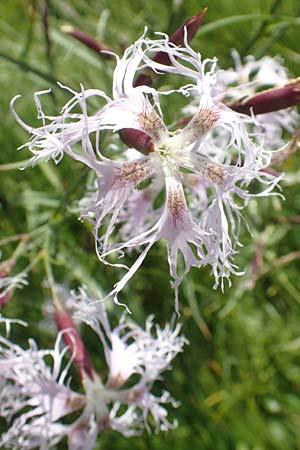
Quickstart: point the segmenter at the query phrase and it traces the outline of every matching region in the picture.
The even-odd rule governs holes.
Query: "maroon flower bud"
[[[111,59],[114,57],[110,54],[105,53],[102,51],[111,51],[110,49],[103,46],[97,41],[95,39],[88,35],[84,32],[80,30],[76,29],[69,25],[63,25],[61,28],[62,31],[70,35],[98,54],[98,55],[104,59]]]
[[[286,85],[282,87],[265,90],[251,97],[246,98],[237,102],[227,105],[232,109],[238,112],[250,115],[252,110],[254,114],[262,114],[288,108],[300,104],[300,78],[297,78]]]
[[[125,144],[129,147],[133,147],[142,153],[147,155],[148,154],[154,151],[154,145],[150,137],[145,133],[141,131],[135,129],[127,128],[123,128],[119,133],[121,138]]]
[[[63,339],[65,343],[69,348],[69,351],[73,359],[80,376],[82,379],[86,374],[93,380],[93,371],[94,373],[93,365],[88,354],[83,342],[77,330],[73,321],[68,312],[62,309],[55,308],[54,317],[57,327],[61,331],[63,331]]]
[[[194,16],[189,19],[174,32],[170,37],[169,41],[178,46],[184,45],[185,33],[185,27],[187,34],[187,42],[191,42],[199,28],[205,15],[207,11],[207,8],[204,8],[201,12]],[[167,65],[172,64],[167,54],[163,52],[159,52],[154,58],[154,61]]]

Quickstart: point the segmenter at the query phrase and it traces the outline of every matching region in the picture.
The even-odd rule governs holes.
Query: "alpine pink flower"
[[[57,163],[64,153],[88,166],[95,172],[96,180],[88,195],[81,203],[81,215],[93,224],[97,253],[100,260],[110,265],[109,255],[116,253],[123,256],[125,250],[141,249],[141,254],[111,292],[116,301],[119,292],[140,266],[153,244],[163,238],[167,243],[170,270],[178,310],[178,287],[183,277],[192,267],[211,266],[216,286],[233,273],[238,273],[233,261],[238,241],[241,206],[237,204],[236,195],[242,199],[245,207],[250,196],[248,186],[254,179],[266,186],[265,195],[269,194],[278,181],[263,171],[270,163],[271,153],[260,145],[255,146],[246,128],[255,119],[235,112],[219,101],[213,94],[217,87],[218,74],[215,60],[202,60],[200,55],[191,49],[186,39],[184,46],[177,46],[169,42],[168,37],[164,35],[159,39],[151,40],[143,36],[134,44],[126,50],[122,58],[117,58],[113,81],[113,99],[97,89],[82,90],[78,93],[67,88],[73,96],[57,117],[46,116],[42,110],[40,97],[44,92],[37,93],[35,99],[39,116],[43,123],[42,127],[34,129],[25,124],[12,109],[18,121],[34,137],[26,145],[34,155],[32,162],[52,158]],[[100,147],[102,133],[106,130],[118,131],[126,129],[138,130],[150,138],[151,146],[146,148],[144,154],[132,159],[125,153],[108,158]],[[160,97],[167,97],[172,108],[172,94],[198,98],[198,104],[194,111],[194,116],[184,128],[171,132],[163,122]],[[160,74],[171,73],[184,77],[187,83],[172,91],[159,91],[145,85],[135,86],[134,79],[145,67]],[[101,98],[107,103],[93,115],[88,114],[88,100],[91,96]],[[195,202],[195,178],[206,202]],[[168,64],[159,63],[152,57],[159,52],[168,55]],[[165,192],[163,205],[157,208],[153,206],[154,199],[159,198],[160,192]],[[119,235],[125,239],[120,242],[111,238],[117,224],[120,231]],[[129,226],[136,215],[135,206],[141,213],[137,226]],[[90,133],[96,133],[96,149],[91,145]],[[74,145],[80,140],[82,145],[81,150]],[[74,108],[80,106],[82,113],[74,112]]]
[[[86,322],[96,333],[103,348],[107,367],[107,380],[104,384],[93,368],[87,370],[81,365],[83,392],[77,393],[73,389],[68,370],[73,361],[76,365],[76,338],[70,348],[72,356],[68,361],[66,354],[68,348],[61,345],[65,334],[72,333],[73,329],[64,329],[58,335],[54,349],[40,350],[34,340],[29,340],[29,347],[25,349],[0,336],[0,414],[9,424],[8,430],[1,435],[0,442],[1,448],[11,448],[18,450],[39,448],[46,450],[52,448],[63,438],[67,437],[69,450],[93,450],[98,435],[109,428],[128,436],[141,433],[144,427],[151,432],[150,422],[154,425],[155,432],[166,431],[176,426],[176,421],[170,423],[165,405],[169,403],[176,408],[177,404],[166,390],[158,397],[151,392],[156,380],[160,379],[163,371],[170,369],[172,360],[183,348],[186,341],[184,337],[179,336],[180,325],[167,324],[163,329],[154,324],[153,316],[147,319],[145,330],[124,317],[116,328],[111,328],[101,300],[89,297],[85,290],[81,289],[78,294],[72,294],[69,299],[76,309],[77,319]],[[69,415],[77,411],[75,420]]]

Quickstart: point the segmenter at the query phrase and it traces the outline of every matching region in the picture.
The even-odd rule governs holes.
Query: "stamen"
[[[118,185],[128,185],[128,183],[132,183],[135,186],[147,177],[151,175],[152,170],[147,159],[143,159],[145,160],[141,160],[130,162],[125,162],[122,166],[117,173],[114,178],[113,184],[118,183]]]
[[[144,129],[147,134],[149,134],[155,143],[160,143],[161,139],[165,132],[165,128],[159,116],[153,111],[149,111],[144,110],[139,116],[140,126]]]
[[[219,110],[216,108],[201,108],[196,114],[188,125],[187,128],[194,128],[195,137],[199,137],[204,135],[214,127],[220,116]]]
[[[108,382],[108,387],[111,388],[118,389],[123,386],[124,383],[127,379],[119,372],[115,375],[110,377],[109,381]]]
[[[186,203],[181,191],[177,189],[173,189],[169,191],[168,196],[168,203],[167,201],[168,207],[170,212],[173,217],[173,222],[175,226],[177,221],[178,220],[183,220],[183,215],[187,210]]]
[[[203,168],[203,176],[214,184],[216,184],[220,186],[223,184],[225,175],[224,171],[222,167],[215,164],[209,163]]]

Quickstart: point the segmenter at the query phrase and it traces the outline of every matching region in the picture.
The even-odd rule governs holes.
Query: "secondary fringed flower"
[[[147,319],[145,330],[124,316],[116,328],[111,328],[101,300],[89,297],[85,290],[81,289],[78,294],[73,293],[67,302],[73,303],[76,310],[75,318],[84,322],[95,331],[99,339],[99,345],[103,348],[107,367],[107,379],[104,384],[88,359],[87,352],[67,312],[60,309],[56,311],[56,320],[61,330],[57,338],[54,349],[40,350],[34,341],[30,339],[28,349],[24,349],[12,343],[6,338],[0,336],[0,415],[9,423],[9,427],[0,439],[0,448],[12,448],[16,450],[33,449],[38,448],[47,450],[55,446],[62,438],[67,437],[69,450],[93,450],[97,436],[108,428],[115,430],[126,436],[138,435],[145,427],[149,432],[154,424],[154,432],[167,431],[176,426],[176,422],[169,422],[166,404],[177,405],[168,392],[164,390],[159,397],[151,392],[156,380],[161,380],[162,373],[169,368],[173,359],[182,349],[187,340],[179,335],[180,325],[167,324],[163,329],[155,324],[152,316]],[[78,393],[73,390],[68,373],[72,362],[79,369],[84,393]],[[63,339],[69,343],[68,348],[61,345]],[[72,359],[67,360],[66,353],[68,349]],[[76,420],[69,415],[76,412]]]
[[[0,336],[0,379],[4,382],[0,394],[0,414],[11,426],[0,438],[1,448],[26,449],[42,448],[47,449],[57,444],[63,435],[67,435],[69,427],[57,421],[64,416],[78,409],[84,405],[84,395],[74,393],[69,387],[66,379],[67,371],[62,368],[62,360],[67,348],[61,351],[59,347],[61,339],[61,334],[57,340],[54,350],[39,350],[36,343],[31,339],[27,351]],[[45,359],[52,359],[52,366],[45,363]]]
[[[218,83],[215,94],[224,101],[228,102],[231,108],[239,112],[251,115],[254,114],[256,118],[254,125],[254,134],[259,142],[264,145],[273,149],[277,149],[286,144],[285,133],[291,134],[300,123],[300,117],[296,110],[290,107],[300,103],[299,89],[299,80],[289,80],[287,69],[283,65],[283,61],[278,57],[273,58],[266,56],[258,60],[251,56],[246,57],[243,64],[237,52],[233,50],[232,55],[236,67],[225,70],[220,70],[218,77]]]
[[[259,181],[265,189],[261,195],[269,195],[278,180],[261,170],[268,167],[272,154],[260,145],[255,145],[247,130],[249,123],[254,129],[256,123],[253,118],[238,113],[229,108],[217,97],[219,73],[216,66],[216,60],[202,60],[199,54],[193,51],[185,38],[184,45],[176,46],[164,35],[159,39],[153,40],[142,37],[126,50],[122,58],[117,58],[113,81],[113,99],[97,89],[70,91],[73,97],[64,107],[60,116],[48,117],[43,113],[39,97],[41,93],[36,93],[36,104],[43,124],[41,128],[33,129],[24,124],[14,112],[18,120],[34,138],[26,145],[34,154],[33,163],[43,159],[53,158],[57,162],[64,153],[85,164],[95,172],[96,179],[87,196],[81,203],[81,215],[93,224],[97,253],[100,260],[111,265],[110,254],[115,253],[123,256],[125,251],[140,250],[141,254],[110,293],[118,303],[118,293],[141,265],[151,247],[160,239],[166,240],[168,248],[168,259],[178,309],[178,287],[184,275],[192,268],[210,264],[215,278],[215,286],[238,271],[232,259],[239,243],[240,209],[247,204],[249,198],[248,185],[254,180]],[[163,121],[160,100],[161,95],[168,98],[168,107],[172,109],[172,94],[199,99],[192,118],[183,129],[170,132]],[[104,130],[118,131],[132,129],[127,136],[127,142],[134,144],[135,130],[148,138],[139,140],[135,145],[144,155],[136,153],[133,158],[125,151],[119,160],[108,158],[100,147],[100,139]],[[170,91],[158,91],[146,85],[136,85],[135,80],[146,68],[159,74],[169,73],[182,76],[187,84]],[[107,104],[93,115],[88,114],[88,98],[98,96]],[[136,227],[132,220],[136,201],[142,208]],[[96,149],[91,145],[90,134],[96,132]],[[206,202],[195,201],[199,196],[199,185]],[[113,236],[118,228],[122,240]],[[80,140],[82,145],[81,149],[73,145]],[[160,192],[164,192],[164,199],[154,207],[160,201]],[[155,58],[159,53],[167,58]],[[127,267],[117,262],[116,266]]]

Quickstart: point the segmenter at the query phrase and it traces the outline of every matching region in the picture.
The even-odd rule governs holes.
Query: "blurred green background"
[[[89,34],[119,54],[148,28],[150,34],[156,31],[171,33],[186,20],[207,5],[208,9],[203,25],[191,45],[205,57],[217,56],[223,69],[231,66],[230,48],[235,48],[243,55],[281,55],[293,78],[300,74],[300,4],[299,0],[267,1],[208,0],[206,4],[195,0],[121,0],[51,0],[47,1],[1,0],[0,5],[0,220],[2,261],[8,259],[16,248],[21,252],[12,273],[20,271],[30,264],[29,285],[16,292],[2,314],[27,320],[30,326],[25,330],[15,329],[14,338],[25,345],[28,337],[33,336],[41,346],[53,345],[54,337],[51,321],[39,325],[51,295],[46,283],[45,254],[57,281],[72,288],[85,283],[93,293],[97,290],[107,291],[120,276],[114,268],[101,266],[95,255],[93,240],[88,224],[80,222],[69,207],[84,194],[89,174],[81,165],[65,157],[57,167],[52,161],[21,172],[9,164],[30,158],[29,152],[15,150],[29,138],[9,113],[9,102],[15,94],[23,95],[15,106],[24,121],[34,126],[38,124],[33,103],[33,92],[51,87],[54,93],[45,98],[45,110],[54,115],[69,97],[57,87],[57,81],[79,90],[79,84],[104,90],[110,95],[114,62],[103,59],[60,30],[61,25],[69,24]],[[299,240],[300,230],[300,164],[298,151],[278,169],[287,173],[282,185],[285,201],[272,197],[251,202],[245,214],[251,233],[244,229],[241,238],[243,245],[236,260],[246,274],[233,280],[233,286],[224,292],[212,290],[213,280],[208,269],[194,270],[186,277],[180,290],[180,307],[184,333],[191,343],[174,362],[173,370],[166,374],[165,386],[181,404],[178,409],[170,411],[170,417],[178,419],[179,425],[176,430],[156,436],[144,434],[140,437],[127,439],[111,431],[100,436],[98,449],[107,450],[151,449],[248,450],[300,450],[300,262]],[[153,313],[162,325],[169,320],[174,312],[174,298],[170,288],[165,244],[161,243],[153,248],[142,268],[124,290],[121,299],[131,307],[134,320],[143,325],[146,315]],[[103,370],[100,353],[89,330],[83,329],[83,335],[99,370]],[[24,248],[18,246],[18,240],[6,242],[7,237],[32,233]],[[180,105],[171,104],[169,116],[171,120],[180,115]],[[122,312],[112,305],[111,313],[116,319]],[[63,442],[59,449],[67,448]]]

